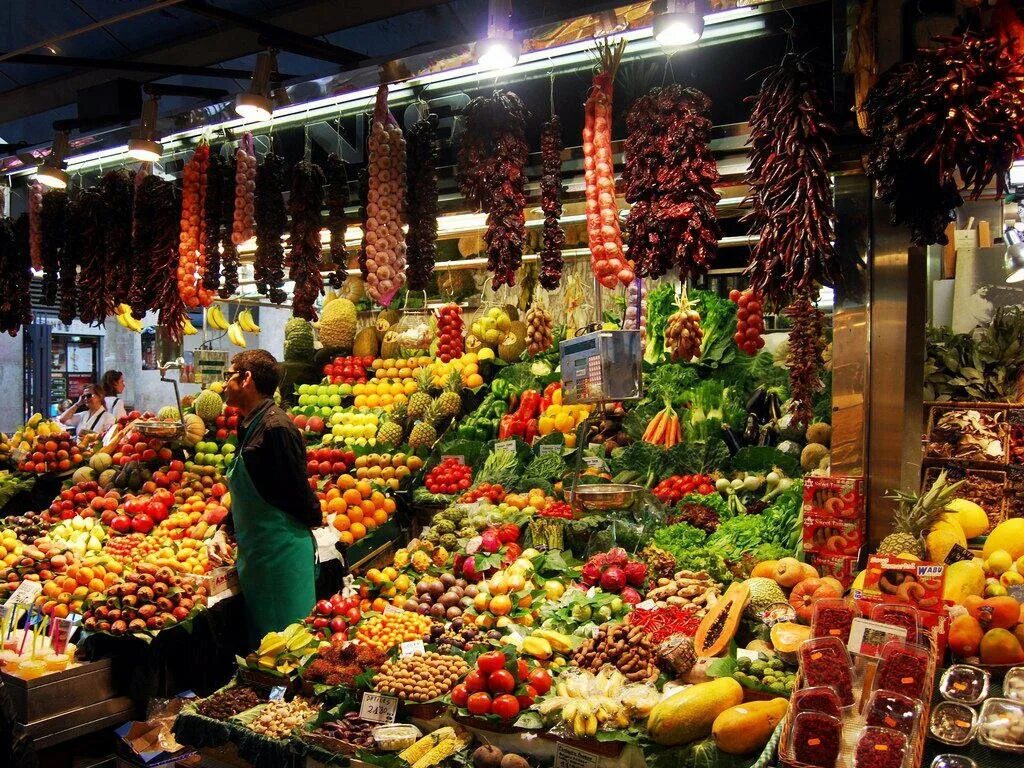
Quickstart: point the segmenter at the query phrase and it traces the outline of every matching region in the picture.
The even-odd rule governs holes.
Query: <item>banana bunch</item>
[[[116,309],[115,314],[118,323],[123,327],[137,333],[142,330],[142,326],[141,322],[133,316],[131,308],[128,304],[120,303]]]
[[[543,717],[560,719],[578,737],[593,737],[599,728],[610,730],[629,728],[633,713],[622,700],[626,687],[627,680],[616,668],[605,666],[597,675],[585,670],[564,676],[556,685],[553,696],[542,701],[536,707]]]
[[[189,336],[194,335],[198,333],[198,331],[190,320],[186,315],[183,319],[181,327],[183,335]]]
[[[238,322],[231,322],[227,328],[227,334],[231,343],[237,346],[244,348],[246,347],[246,343],[242,329]]]
[[[551,667],[559,667],[565,664],[564,654],[570,654],[580,642],[579,638],[575,639],[568,635],[550,629],[538,628],[525,637],[517,638],[513,642],[522,653],[542,661],[551,659]]]
[[[224,316],[219,305],[215,304],[207,308],[205,319],[208,326],[216,330],[225,331],[229,329],[229,322]]]
[[[261,328],[254,321],[249,309],[244,309],[238,313],[236,321],[244,332],[249,333],[257,334],[261,332]]]

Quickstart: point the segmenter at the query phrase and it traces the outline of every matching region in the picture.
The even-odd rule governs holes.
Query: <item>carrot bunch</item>
[[[186,307],[210,306],[215,292],[204,287],[203,282],[206,266],[205,219],[204,210],[210,152],[208,144],[200,144],[183,170],[182,204],[180,224],[179,255],[177,274],[179,294]]]
[[[681,429],[679,417],[669,402],[665,404],[665,408],[656,415],[649,423],[642,438],[644,442],[663,447],[667,449],[672,447],[681,441]]]

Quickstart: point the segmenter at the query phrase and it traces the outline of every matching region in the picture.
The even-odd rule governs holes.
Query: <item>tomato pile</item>
[[[510,721],[516,718],[521,711],[531,706],[537,696],[546,694],[551,689],[551,677],[548,671],[539,667],[531,669],[523,659],[507,656],[503,651],[491,651],[478,656],[476,668],[469,672],[465,679],[453,688],[451,695],[452,703],[476,716],[493,714],[503,720]]]
[[[464,346],[462,310],[457,304],[451,303],[440,308],[438,312],[438,342],[437,355],[443,363],[447,363],[462,356],[465,350]]]
[[[485,499],[493,504],[497,504],[505,500],[506,492],[502,485],[496,484],[481,483],[471,490],[466,492],[460,497],[459,501],[466,503],[471,503]]]
[[[347,384],[366,383],[368,379],[366,374],[368,369],[373,363],[373,357],[339,356],[324,366],[323,371],[324,375],[330,384]]]
[[[340,594],[334,594],[331,598],[319,600],[309,615],[302,622],[322,640],[331,634],[347,633],[350,627],[355,626],[360,621],[361,615],[358,596],[344,597]]]
[[[729,295],[730,300],[737,304],[737,330],[734,336],[734,340],[738,347],[750,356],[755,355],[765,344],[764,338],[763,297],[751,288],[741,292],[734,288]]]
[[[72,486],[62,491],[50,505],[49,510],[51,520],[66,520],[78,516],[85,518],[94,517],[100,517],[105,510],[117,510],[120,501],[118,492],[114,490],[106,493],[100,491],[98,483],[94,481],[86,481]]]
[[[452,494],[467,490],[471,486],[472,468],[466,465],[456,457],[446,457],[428,473],[425,479],[425,485],[428,491],[433,494]]]
[[[312,477],[339,476],[345,473],[355,462],[355,451],[332,448],[307,448],[307,476]]]
[[[537,515],[541,517],[547,517],[567,519],[573,519],[574,515],[571,506],[564,502],[555,502],[547,505],[544,509],[538,511]]]
[[[653,495],[665,504],[674,504],[686,495],[692,493],[707,495],[715,492],[714,480],[710,476],[701,474],[680,476],[676,475],[663,479],[652,491]]]

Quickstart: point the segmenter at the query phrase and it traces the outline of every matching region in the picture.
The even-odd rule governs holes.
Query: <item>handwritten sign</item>
[[[275,686],[270,690],[268,699],[271,701],[276,701],[283,700],[285,696],[286,688],[285,686]]]
[[[16,605],[30,606],[34,604],[35,600],[41,593],[43,588],[41,582],[36,581],[24,580],[21,584],[8,598],[5,603],[5,607],[10,607]]]
[[[589,469],[600,470],[605,469],[605,463],[602,458],[595,456],[583,456],[583,461]]]
[[[366,721],[384,724],[389,724],[395,722],[398,704],[398,699],[394,697],[383,696],[372,692],[365,692],[362,698],[359,713],[359,718]]]
[[[495,452],[499,452],[516,453],[516,444],[514,439],[510,440],[505,440],[495,443]]]
[[[423,640],[414,640],[412,641],[402,642],[400,646],[400,654],[402,658],[404,658],[415,655],[421,655],[425,653],[425,648]]]
[[[555,768],[596,768],[599,764],[599,760],[598,756],[559,742],[556,746],[555,759],[554,764]]]
[[[538,454],[542,456],[550,454],[561,454],[563,446],[556,444],[545,444],[538,447]]]
[[[390,604],[389,604],[384,607],[383,614],[387,615],[388,614],[397,614],[402,613],[402,610]]]

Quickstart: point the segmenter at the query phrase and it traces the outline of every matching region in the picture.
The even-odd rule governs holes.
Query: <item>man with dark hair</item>
[[[238,551],[237,568],[252,640],[257,641],[270,631],[277,631],[307,615],[315,603],[314,547],[310,529],[322,524],[320,505],[307,482],[305,445],[301,434],[285,413],[272,400],[281,377],[276,359],[266,350],[250,350],[235,355],[225,375],[225,396],[227,404],[238,408],[241,414],[237,449],[226,473],[231,496],[231,513],[210,544],[210,559],[218,564],[231,553],[227,528],[233,529]]]

